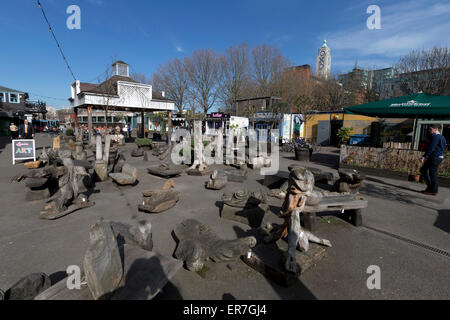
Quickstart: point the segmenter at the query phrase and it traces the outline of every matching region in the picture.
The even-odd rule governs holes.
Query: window
[[[19,94],[15,93],[9,93],[9,102],[12,103],[19,103]]]
[[[98,116],[97,118],[97,122],[101,123],[105,122],[105,117],[103,116]]]
[[[0,92],[0,102],[5,102],[6,100],[6,94],[4,92]]]
[[[108,124],[109,123],[113,122],[112,119],[112,117],[108,116],[107,119]]]

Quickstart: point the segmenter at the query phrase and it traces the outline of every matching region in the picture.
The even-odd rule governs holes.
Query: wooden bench
[[[362,225],[362,217],[361,210],[368,207],[368,201],[358,194],[332,194],[334,195],[324,196],[318,205],[312,206],[305,206],[305,207],[302,213],[302,217],[305,228],[311,231],[315,231],[316,212],[325,212],[340,211],[342,214],[344,219],[349,222],[358,227]]]

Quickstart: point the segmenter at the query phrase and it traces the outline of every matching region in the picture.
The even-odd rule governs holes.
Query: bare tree
[[[104,78],[105,80],[95,89],[102,93],[103,99],[103,108],[105,112],[105,130],[108,125],[108,112],[111,106],[111,99],[115,96],[117,96],[117,82],[112,79],[114,75],[114,71],[112,65],[108,65],[105,69]],[[116,61],[115,57],[111,59],[113,63]],[[91,130],[91,128],[88,129]]]
[[[145,75],[146,74],[138,73],[133,73],[131,76],[132,79],[140,83],[147,84],[152,84],[152,80]]]
[[[220,98],[226,111],[229,112],[232,110],[233,104],[237,99],[242,98],[249,84],[250,78],[250,50],[247,44],[244,43],[236,47],[230,46],[226,53],[220,57],[222,77],[221,78],[222,80],[220,86]]]
[[[396,64],[395,69],[401,81],[401,88],[404,94],[411,94],[420,92],[420,91],[431,94],[450,95],[450,51],[449,47],[435,47],[429,50],[414,50],[407,55],[399,59],[398,63]]]
[[[202,110],[205,116],[209,109],[213,107],[217,100],[219,91],[218,87],[220,79],[220,60],[217,53],[210,49],[204,49],[200,50],[196,50],[193,54],[192,57],[186,58],[185,62],[190,82],[190,87],[191,95],[198,103],[203,110]]]
[[[180,113],[182,113],[186,103],[185,101],[186,95],[188,89],[189,79],[185,63],[179,59],[170,60],[166,65],[159,67],[157,71],[153,76],[153,85],[156,90],[165,92],[167,97],[175,101],[175,105]]]
[[[258,90],[257,94],[264,96],[275,95],[281,95],[282,77],[283,71],[290,65],[289,60],[285,57],[283,55],[280,49],[264,44],[255,47],[252,51],[253,63],[253,76],[258,86]]]
[[[313,95],[316,107],[316,110],[323,111],[330,111],[339,110],[346,106],[346,103],[351,103],[348,105],[353,105],[353,101],[348,100],[347,97],[349,96],[353,97],[353,89],[350,91],[346,90],[343,85],[339,83],[335,77],[331,77],[327,80],[322,81],[315,86]],[[360,88],[356,88],[356,90],[360,90]]]

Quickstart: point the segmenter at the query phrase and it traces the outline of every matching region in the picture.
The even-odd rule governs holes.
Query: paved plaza
[[[155,299],[401,299],[450,299],[450,189],[442,188],[438,197],[430,197],[420,193],[424,185],[406,181],[367,176],[360,193],[368,200],[368,208],[362,210],[364,226],[357,228],[333,214],[319,215],[315,234],[332,242],[333,247],[326,249],[326,256],[313,267],[302,274],[297,283],[288,288],[277,285],[239,260],[229,263],[219,263],[212,278],[204,278],[182,267]],[[97,182],[90,199],[95,205],[53,221],[38,219],[44,201],[25,202],[25,183],[11,183],[10,178],[27,169],[21,164],[12,165],[11,144],[4,138],[0,143],[0,286],[4,291],[25,275],[35,272],[45,272],[55,281],[63,277],[68,265],[81,265],[89,240],[89,227],[101,217],[112,221],[130,222],[146,219],[151,222],[153,229],[154,251],[169,257],[173,256],[176,246],[172,231],[175,225],[188,218],[193,218],[208,225],[222,238],[233,239],[246,235],[251,228],[243,224],[220,218],[219,210],[222,193],[242,189],[268,191],[258,170],[249,170],[248,179],[243,183],[229,182],[222,191],[207,190],[204,186],[207,176],[189,176],[185,174],[175,178],[175,190],[180,192],[180,200],[175,207],[158,214],[148,214],[138,211],[137,206],[144,190],[160,188],[166,180],[148,174],[146,168],[160,162],[149,152],[149,162],[129,156],[135,144],[127,144],[123,148],[127,161],[138,169],[138,185],[121,187],[111,181]],[[321,147],[314,152],[311,163],[297,162],[291,153],[280,153],[280,170],[286,171],[289,164],[296,163],[333,173],[338,178],[339,149]],[[381,290],[369,290],[366,284],[368,276],[367,267],[377,265],[381,270]],[[269,197],[270,219],[276,220],[283,200]],[[51,146],[50,136],[38,134],[37,149]],[[214,165],[219,171],[230,167],[222,165]],[[88,160],[94,159],[90,151]]]

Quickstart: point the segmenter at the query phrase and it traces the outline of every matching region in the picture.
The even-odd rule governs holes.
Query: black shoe
[[[438,195],[437,191],[436,193],[428,191],[424,191],[426,192],[422,192],[427,195],[437,196]]]

